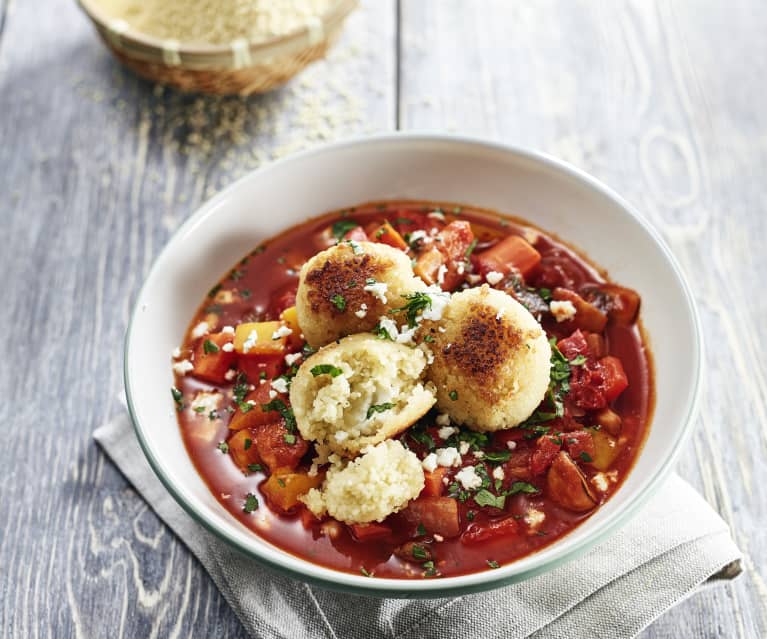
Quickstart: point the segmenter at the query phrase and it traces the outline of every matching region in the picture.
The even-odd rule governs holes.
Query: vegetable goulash
[[[616,491],[633,464],[646,435],[653,403],[652,370],[638,320],[640,298],[636,292],[617,284],[560,241],[526,223],[468,207],[388,201],[332,213],[299,225],[254,249],[211,289],[172,359],[176,385],[171,389],[184,441],[195,466],[221,504],[252,531],[278,547],[317,564],[374,578],[435,578],[495,569],[552,543],[588,517]]]

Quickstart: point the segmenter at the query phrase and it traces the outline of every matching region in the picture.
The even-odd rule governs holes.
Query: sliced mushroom
[[[584,512],[596,507],[597,501],[590,489],[584,476],[572,459],[566,452],[562,451],[558,455],[548,471],[547,480],[548,494],[556,503],[565,508],[577,512]]]

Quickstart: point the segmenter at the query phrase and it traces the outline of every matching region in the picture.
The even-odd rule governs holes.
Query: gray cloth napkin
[[[148,503],[203,564],[251,637],[327,638],[356,637],[420,638],[515,637],[557,638],[566,637],[632,637],[669,607],[685,598],[703,584],[732,578],[738,574],[740,554],[725,523],[688,484],[674,474],[640,513],[613,536],[580,559],[525,582],[484,593],[446,599],[410,600],[381,599],[341,594],[308,585],[276,573],[247,558],[194,522],[166,491],[145,460],[127,415],[122,415],[94,432],[95,439]]]

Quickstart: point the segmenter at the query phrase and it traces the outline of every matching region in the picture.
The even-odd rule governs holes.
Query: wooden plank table
[[[767,4],[758,0],[653,2],[368,0],[349,22],[342,42],[329,57],[274,94],[246,99],[184,96],[137,79],[116,66],[72,0],[0,1],[0,214],[5,236],[0,258],[5,303],[0,306],[3,347],[0,387],[8,397],[0,405],[5,441],[0,450],[0,635],[15,637],[244,636],[241,627],[206,574],[93,444],[91,431],[120,410],[122,341],[131,304],[152,261],[177,226],[205,199],[240,175],[273,159],[332,138],[396,128],[459,131],[544,150],[573,162],[622,192],[661,230],[688,273],[700,303],[707,344],[707,381],[698,428],[678,468],[726,519],[745,554],[745,574],[730,585],[701,592],[656,620],[644,637],[759,637],[767,635],[767,407],[767,364],[760,347],[767,342],[766,176],[767,116],[762,100],[767,67]]]

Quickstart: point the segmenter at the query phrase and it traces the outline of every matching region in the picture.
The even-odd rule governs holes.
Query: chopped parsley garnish
[[[216,297],[217,293],[222,289],[222,285],[220,283],[211,288],[208,293],[208,297],[212,299]]]
[[[218,345],[217,345],[209,339],[206,339],[203,344],[203,350],[205,354],[211,354],[219,352],[220,349]]]
[[[435,447],[435,443],[431,436],[427,433],[423,424],[417,424],[407,431],[410,438],[414,441],[422,445],[426,446],[429,450],[433,450]]]
[[[550,426],[536,425],[522,427],[526,430],[531,431],[525,435],[525,439],[535,439],[543,435],[548,433],[550,430]]]
[[[198,406],[193,408],[194,412],[199,414],[203,413],[206,409],[206,407],[204,406]]]
[[[175,387],[171,387],[171,393],[176,406],[177,411],[181,412],[184,408],[183,401],[183,393],[179,389]]]
[[[252,445],[252,441],[250,438],[246,438],[244,441],[243,448],[244,450],[248,450]]]
[[[468,261],[473,252],[476,247],[478,242],[476,238],[475,237],[465,252],[465,259]]]
[[[258,509],[259,505],[258,499],[255,495],[251,493],[247,493],[245,501],[242,510],[247,513],[250,513]]]
[[[383,235],[387,233],[387,230],[385,226],[381,226],[376,232],[375,237],[376,239],[380,239]]]
[[[525,482],[516,481],[512,483],[512,484],[505,494],[509,496],[522,493],[525,494],[536,494],[541,491],[532,484]]]
[[[229,450],[229,446],[227,442],[223,441],[222,441],[218,443],[217,448],[224,454],[228,454]]]
[[[429,343],[435,342],[434,341],[434,337],[431,335],[426,335],[423,341]]]
[[[244,299],[249,299],[252,295],[252,291],[249,289],[242,289],[240,292],[241,297]]]
[[[411,219],[402,217],[399,217],[394,220],[394,224],[398,225],[403,224],[412,224],[415,222]]]
[[[581,460],[588,463],[593,461],[592,457],[585,451],[581,451],[583,452],[580,452],[579,456]]]
[[[458,392],[455,390],[451,390],[448,394],[450,399],[455,402],[458,398]]]
[[[474,501],[480,506],[488,506],[500,509],[504,508],[506,499],[505,495],[493,495],[489,490],[482,488],[474,496]]]
[[[262,404],[262,409],[264,412],[277,411],[283,418],[285,420],[288,431],[294,432],[296,428],[296,421],[292,409],[287,406],[281,399],[274,399],[266,404]]]
[[[257,472],[262,470],[263,469],[261,465],[259,464],[254,463],[252,464],[248,464],[247,469],[251,472]]]
[[[424,569],[424,576],[429,577],[438,575],[438,572],[436,568],[433,560],[430,560],[423,563],[422,565]]]
[[[474,511],[470,511],[472,510],[468,511],[467,510],[466,517],[468,521],[473,521],[475,517],[475,515]]]
[[[211,410],[208,415],[209,420],[212,421],[216,420],[219,416],[217,410]]]
[[[308,344],[304,344],[301,351],[304,357],[305,358],[309,358],[308,357],[316,352],[316,349],[312,347]]]
[[[460,215],[462,212],[462,207],[458,206],[453,208],[452,213],[455,215]]]
[[[331,227],[333,236],[339,241],[351,230],[359,226],[358,222],[348,219],[342,219],[335,222]]]
[[[377,405],[371,405],[368,409],[366,415],[366,419],[370,419],[375,413],[381,413],[391,409],[395,406],[393,405],[395,404],[388,402]]]
[[[286,433],[284,436],[284,440],[287,444],[291,445],[295,444],[296,440],[296,436],[294,434],[290,433]]]
[[[346,308],[347,303],[345,297],[339,294],[335,294],[330,300],[337,309],[343,312]]]
[[[242,278],[245,272],[238,269],[235,269],[230,272],[228,279],[235,281],[236,281]]]
[[[550,409],[546,410],[538,409],[523,423],[522,427],[534,433],[525,437],[531,439],[539,436],[549,430],[536,430],[535,425],[547,422],[564,415],[564,397],[570,390],[571,364],[560,351],[556,344],[556,339],[552,338],[550,342],[551,348],[551,359],[550,380],[544,401]]]
[[[325,374],[328,374],[332,377],[337,377],[343,373],[342,369],[329,364],[321,364],[311,368],[310,371],[314,377]]]
[[[362,575],[367,577],[371,577],[375,576],[370,572],[363,566],[359,568]]]
[[[500,566],[495,560],[487,560],[486,562],[488,566],[492,569],[496,569],[501,567]]]
[[[414,544],[412,547],[412,555],[415,559],[419,560],[427,560],[429,557],[429,555],[425,549],[421,545]]]
[[[456,482],[452,482],[448,487],[448,496],[452,498],[457,500],[462,503],[467,501],[469,497],[468,491],[462,490],[460,485]]]
[[[426,529],[423,523],[419,523],[416,530],[417,536],[425,536],[427,533]]]
[[[245,400],[245,398],[249,391],[249,385],[244,374],[240,373],[233,388],[233,397],[234,401],[242,412],[245,413],[249,412],[253,407],[253,405]]]
[[[550,302],[552,299],[552,294],[550,289],[548,288],[540,288],[537,292],[540,297],[546,302]]]
[[[394,339],[389,332],[378,323],[372,330],[372,333],[380,339],[394,341]]]
[[[283,478],[278,478],[277,481],[280,486],[284,488],[285,486],[286,488],[286,483]]]
[[[568,362],[572,366],[579,366],[584,364],[587,360],[587,359],[584,355],[580,354],[573,359]]]
[[[493,463],[502,463],[508,461],[511,455],[510,451],[506,450],[507,451],[487,451],[484,455],[483,459],[488,462]]]
[[[393,314],[405,311],[406,316],[409,328],[414,328],[417,324],[417,317],[425,310],[432,307],[432,302],[431,298],[428,294],[419,292],[414,293],[401,296],[409,301],[403,306],[395,309],[390,309],[389,313]]]

